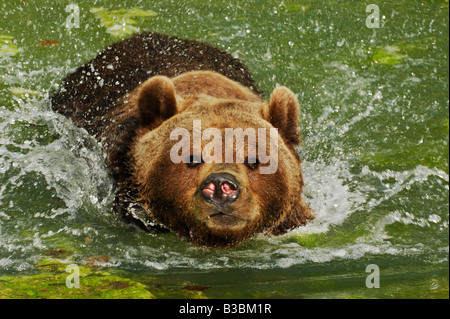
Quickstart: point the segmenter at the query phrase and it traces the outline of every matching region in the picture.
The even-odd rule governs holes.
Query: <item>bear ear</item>
[[[148,126],[161,123],[177,113],[177,105],[174,84],[170,78],[163,76],[154,76],[143,83],[139,91],[137,100],[140,119],[140,124],[143,126]]]
[[[292,147],[299,144],[299,137],[298,124],[300,111],[299,102],[292,91],[285,87],[276,87],[270,96],[268,120],[274,127],[278,129],[279,134],[283,137],[288,146]]]

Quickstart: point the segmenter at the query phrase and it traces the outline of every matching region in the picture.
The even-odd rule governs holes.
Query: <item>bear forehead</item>
[[[209,71],[192,71],[180,75],[172,79],[177,92],[180,96],[187,97],[199,96],[204,95],[221,99],[236,99],[254,102],[262,102],[262,98],[248,88],[218,73]]]
[[[192,106],[177,114],[161,125],[166,127],[170,130],[180,126],[190,131],[193,129],[195,120],[196,125],[201,124],[201,129],[214,128],[221,130],[228,128],[241,128],[244,130],[248,128],[253,128],[256,130],[259,128],[269,129],[274,127],[269,122],[262,118],[261,111],[258,107],[258,105],[243,105],[239,102],[233,106],[227,102],[222,107],[215,105],[202,105]]]
[[[178,107],[178,114],[186,113],[190,112],[191,116],[203,119],[213,119],[211,118],[227,119],[231,116],[234,117],[235,121],[245,120],[246,121],[250,120],[254,121],[262,118],[266,118],[267,108],[267,103],[263,102],[255,102],[236,99],[225,99],[217,98],[206,95],[201,95],[193,99],[187,98],[182,100]]]

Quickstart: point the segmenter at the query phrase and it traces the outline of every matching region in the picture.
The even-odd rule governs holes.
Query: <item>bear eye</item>
[[[202,164],[203,162],[203,161],[200,157],[200,160],[197,156],[191,155],[187,164],[187,165],[189,168],[193,168],[198,166]]]
[[[249,160],[248,156],[245,160],[244,164],[250,169],[252,170],[256,170],[258,167],[259,166],[259,162],[258,158],[250,158]]]

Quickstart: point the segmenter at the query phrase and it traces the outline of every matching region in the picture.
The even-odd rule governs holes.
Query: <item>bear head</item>
[[[137,200],[145,206],[153,219],[200,246],[232,246],[257,233],[281,234],[292,228],[305,224],[312,216],[309,209],[302,199],[303,178],[300,168],[300,160],[295,149],[299,142],[298,122],[299,118],[299,104],[294,94],[286,87],[278,87],[272,93],[268,103],[249,89],[217,73],[206,71],[194,71],[172,78],[161,76],[152,77],[137,88],[130,101],[137,109],[139,127],[130,151],[130,164],[134,190],[138,196]]]

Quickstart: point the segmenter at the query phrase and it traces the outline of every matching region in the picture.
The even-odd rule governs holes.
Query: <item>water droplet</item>
[[[428,221],[435,223],[437,223],[441,221],[441,217],[439,215],[435,214],[432,214],[428,217]]]

